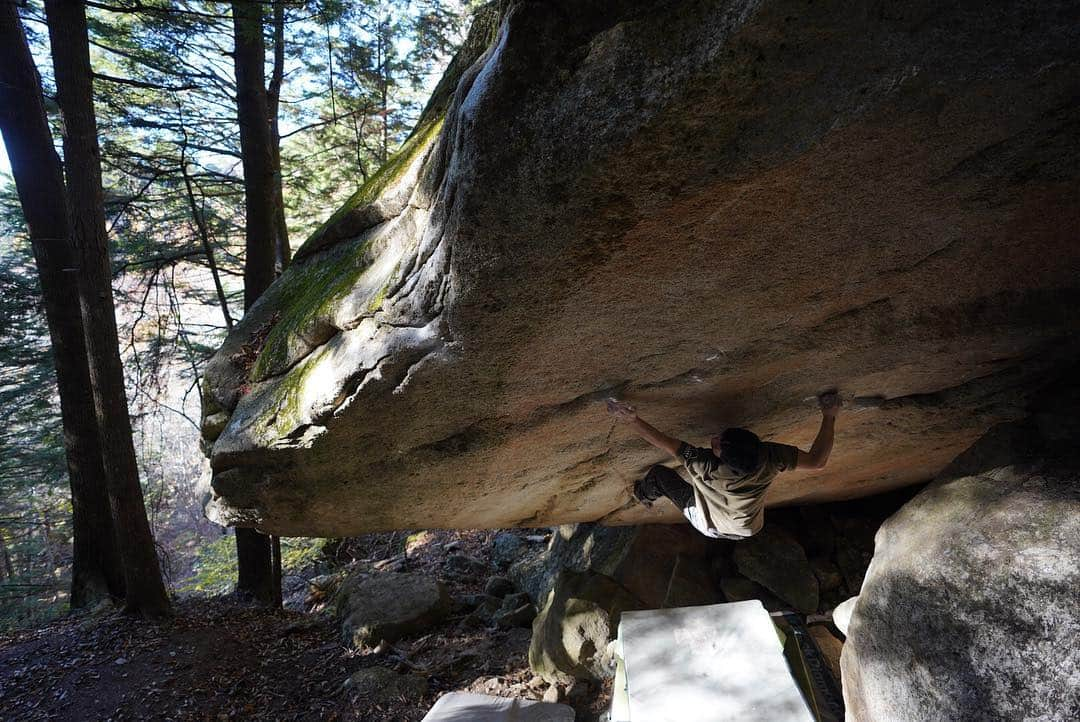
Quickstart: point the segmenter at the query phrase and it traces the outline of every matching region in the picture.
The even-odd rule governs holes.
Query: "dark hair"
[[[720,460],[740,475],[748,475],[757,469],[760,463],[760,439],[755,433],[743,428],[728,428],[722,432],[720,442]]]

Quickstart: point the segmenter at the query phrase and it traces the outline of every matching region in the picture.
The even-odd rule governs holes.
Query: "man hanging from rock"
[[[733,540],[745,539],[760,531],[763,524],[765,493],[778,472],[796,469],[820,469],[825,466],[833,445],[835,420],[842,404],[837,393],[829,392],[818,396],[822,416],[821,427],[808,453],[794,446],[761,441],[753,432],[742,428],[729,428],[711,439],[711,448],[699,448],[664,434],[637,416],[635,409],[626,403],[608,399],[608,410],[618,420],[626,423],[645,440],[679,460],[685,468],[691,481],[685,481],[675,470],[655,464],[644,478],[635,483],[633,493],[637,500],[647,506],[662,496],[671,500],[697,530],[709,537]]]

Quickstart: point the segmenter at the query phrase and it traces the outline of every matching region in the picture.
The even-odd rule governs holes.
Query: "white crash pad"
[[[422,722],[574,722],[574,710],[566,705],[458,692],[452,692],[441,697],[424,718]]]
[[[776,629],[767,611],[755,599],[746,602],[623,613],[618,632],[626,683],[626,719],[612,722],[716,722],[730,720],[742,722],[813,722],[813,718],[788,667]]]

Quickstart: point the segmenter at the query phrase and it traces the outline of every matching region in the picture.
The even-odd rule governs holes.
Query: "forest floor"
[[[225,720],[254,718],[280,720],[358,720],[366,722],[407,722],[421,719],[441,693],[456,690],[538,699],[548,686],[532,676],[526,660],[531,630],[476,628],[461,614],[415,637],[361,651],[344,645],[338,625],[329,614],[259,608],[228,596],[177,599],[174,617],[160,621],[140,620],[112,610],[69,616],[41,628],[0,635],[0,719],[39,720]],[[436,538],[406,557],[409,570],[437,573],[447,546],[481,557],[491,544],[488,532],[431,532]],[[422,683],[428,691],[395,697],[347,690],[342,684],[357,670],[382,665]],[[584,687],[574,701],[578,720],[595,720],[608,701],[604,689]],[[452,594],[469,592],[470,581],[449,582]],[[388,569],[386,560],[362,560]]]

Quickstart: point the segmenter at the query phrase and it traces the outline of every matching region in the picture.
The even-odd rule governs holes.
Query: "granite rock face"
[[[630,502],[629,486],[659,455],[606,417],[601,400],[612,394],[629,399],[655,425],[696,444],[727,425],[749,426],[765,438],[808,446],[817,421],[810,397],[832,385],[857,398],[840,422],[838,444],[827,470],[781,475],[770,491],[770,504],[850,498],[929,479],[993,425],[1013,418],[1043,377],[1080,353],[1080,139],[1080,22],[1073,2],[840,4],[781,1],[681,2],[509,1],[486,10],[403,150],[300,249],[293,264],[230,334],[207,368],[204,405],[218,520],[283,535],[338,536],[402,528],[535,526],[593,520],[614,524],[679,520],[670,505],[644,509]]]
[[[900,720],[981,719],[1075,720],[1080,712],[1080,593],[1080,466],[1076,460],[1076,441],[1049,445],[1036,423],[997,426],[935,481],[885,523],[877,533],[875,553],[851,615],[841,661],[848,718],[859,722]]]

